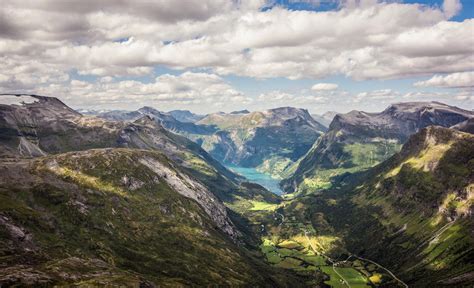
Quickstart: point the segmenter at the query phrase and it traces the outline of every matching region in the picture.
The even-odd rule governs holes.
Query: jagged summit
[[[246,109],[243,110],[235,111],[228,113],[231,114],[246,114],[250,113],[250,111]]]
[[[404,102],[391,105],[380,113],[369,113],[355,110],[345,114],[339,114],[335,116],[333,121],[330,125],[330,130],[341,130],[347,133],[355,133],[383,134],[387,137],[391,137],[399,139],[403,141],[410,135],[422,128],[431,125],[436,125],[445,127],[449,127],[473,117],[474,117],[474,112],[437,102]]]

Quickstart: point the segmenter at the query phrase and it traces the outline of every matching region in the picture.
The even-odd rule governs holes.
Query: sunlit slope
[[[334,247],[327,251],[333,255],[353,254],[376,261],[389,268],[398,276],[410,285],[421,287],[436,285],[464,285],[474,282],[472,275],[474,268],[472,261],[474,257],[473,217],[474,175],[474,139],[473,135],[442,127],[427,127],[410,138],[399,153],[366,172],[346,177],[332,189],[295,199],[293,204],[287,207],[285,215],[292,213],[309,222],[315,230],[316,235],[333,237],[339,240]]]
[[[474,271],[474,265],[471,260],[474,259],[474,238],[472,234],[473,222],[472,213],[474,209],[474,148],[474,135],[439,127],[429,127],[411,137],[399,154],[375,169],[370,181],[359,188],[359,195],[352,200],[360,207],[370,207],[377,210],[378,219],[382,225],[392,232],[392,239],[384,249],[377,252],[396,251],[397,258],[391,258],[390,262],[395,262],[403,274],[414,281],[423,277],[428,277],[441,283],[454,283],[474,280],[472,276],[468,277],[466,273]]]

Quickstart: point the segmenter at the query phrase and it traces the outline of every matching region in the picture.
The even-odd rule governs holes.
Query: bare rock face
[[[225,206],[204,186],[200,183],[187,175],[164,165],[155,159],[151,158],[140,159],[140,163],[152,170],[167,182],[175,191],[188,198],[195,200],[205,211],[221,230],[227,234],[234,240],[241,234],[236,229],[232,222],[228,217]]]
[[[21,248],[26,251],[33,251],[37,249],[37,248],[33,241],[33,236],[24,228],[15,224],[9,217],[0,214],[0,223],[6,230],[9,235],[10,240],[14,242],[13,245]]]
[[[452,128],[461,131],[469,133],[474,134],[474,117],[466,120],[451,127]]]
[[[84,117],[79,113],[70,108],[56,98],[33,95],[26,95],[34,101],[20,102],[25,95],[0,95],[0,130],[2,134],[0,141],[0,157],[34,157],[43,156],[48,153],[57,153],[67,151],[103,147],[109,145],[115,137],[116,132],[120,125],[116,123],[108,122],[90,117]],[[19,98],[20,104],[5,101],[12,98]]]
[[[0,284],[8,286],[12,285],[17,286],[19,285],[24,286],[31,287],[43,285],[46,286],[51,285],[52,277],[46,273],[36,270],[30,267],[20,265],[16,266],[8,267],[0,271]]]
[[[132,178],[134,177],[129,177],[126,175],[125,174],[122,178],[122,184],[129,190],[133,191],[138,189],[142,187],[145,183],[142,181],[138,179]]]

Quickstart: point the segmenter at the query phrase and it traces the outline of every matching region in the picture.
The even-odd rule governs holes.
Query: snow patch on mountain
[[[7,95],[3,94],[5,95],[0,95],[0,104],[5,105],[15,105],[22,106],[22,105],[34,103],[40,101],[36,98],[31,96],[25,95]]]

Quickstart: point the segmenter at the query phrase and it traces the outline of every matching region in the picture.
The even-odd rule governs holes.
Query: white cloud
[[[196,1],[184,7],[171,0],[151,1],[146,0],[62,1],[58,0],[30,1],[3,0],[0,9],[0,89],[5,91],[45,93],[55,95],[71,94],[72,101],[96,94],[98,103],[105,103],[108,96],[113,104],[121,99],[135,103],[150,98],[185,103],[208,103],[204,99],[211,99],[208,105],[225,108],[228,103],[251,103],[250,99],[222,80],[221,75],[238,75],[260,78],[278,77],[320,79],[333,75],[339,75],[357,80],[399,78],[466,73],[474,70],[474,19],[467,19],[461,22],[448,21],[463,8],[459,1],[444,1],[442,7],[403,3],[399,1],[343,0],[336,11],[294,11],[278,5],[269,10],[259,9],[275,1],[257,0],[252,1],[210,0]],[[341,93],[333,83],[320,83],[313,86],[312,95],[285,96],[268,93],[267,97],[286,97],[298,104],[322,102],[325,96],[337,97]],[[131,80],[115,82],[119,79],[134,79],[141,76],[152,76],[157,65],[175,69],[210,72],[203,76],[182,74],[178,76],[166,75],[147,84]],[[91,75],[98,76],[96,82],[85,84],[70,81],[69,76],[73,70],[86,79]],[[433,84],[435,80],[418,86],[463,87],[468,84]],[[319,0],[301,0],[311,4],[318,5]],[[446,83],[460,82],[443,78]],[[357,99],[383,96],[361,96]]]
[[[251,103],[252,99],[248,97],[228,84],[220,77],[214,74],[186,72],[178,75],[163,74],[150,83],[145,83],[133,80],[114,81],[108,78],[103,81],[93,83],[85,81],[72,80],[65,85],[52,84],[42,87],[34,92],[45,95],[58,96],[72,106],[105,108],[117,107],[138,108],[144,105],[154,105],[158,108],[164,110],[173,108],[178,105],[191,107],[200,106],[206,109],[213,108],[230,108],[236,105],[245,105]]]
[[[291,93],[283,92],[278,90],[274,90],[266,93],[261,93],[256,99],[255,104],[260,104],[260,108],[262,106],[274,108],[279,107],[288,106],[290,102],[292,106],[303,107],[313,107],[318,105],[323,104],[328,102],[328,98],[323,96],[317,95],[296,95]]]
[[[61,83],[69,80],[69,74],[56,66],[31,59],[25,61],[19,62],[13,56],[12,58],[0,56],[0,61],[2,68],[0,71],[0,89],[6,92],[19,92],[34,89],[42,85],[53,83]]]
[[[474,87],[474,71],[469,72],[454,73],[446,75],[435,75],[431,78],[425,81],[421,81],[414,83],[414,86],[421,87],[432,87],[451,88]]]
[[[455,94],[455,99],[467,102],[469,101],[473,103],[474,103],[474,89],[472,88],[468,89],[463,89],[458,92],[456,96]]]
[[[312,86],[311,89],[315,91],[327,91],[336,90],[338,87],[338,85],[333,83],[319,83]]]
[[[5,0],[2,6],[0,36],[0,51],[5,55],[13,55],[19,63],[33,59],[67,71],[74,68],[84,74],[107,76],[143,75],[150,73],[153,66],[162,65],[174,68],[208,68],[219,74],[234,74],[262,78],[276,77],[299,78],[320,78],[337,74],[341,74],[357,80],[395,78],[436,73],[449,73],[466,71],[474,69],[474,38],[472,34],[474,23],[472,19],[461,22],[446,21],[450,16],[461,8],[458,1],[445,1],[443,9],[415,4],[391,3],[380,3],[376,1],[342,1],[340,10],[323,12],[307,11],[291,11],[278,6],[266,11],[258,10],[266,1],[243,1],[207,0],[205,4],[176,5],[175,1],[107,1],[108,10],[104,10],[94,1],[69,2],[49,0],[26,4],[20,1]],[[125,40],[120,43],[115,40]]]
[[[462,7],[460,0],[444,0],[443,5],[443,10],[447,18],[449,19],[456,15],[461,11]]]
[[[357,103],[362,101],[366,101],[383,100],[388,100],[390,101],[396,98],[401,95],[399,93],[390,89],[380,89],[382,90],[377,90],[366,92],[362,92],[357,94],[353,99],[353,101]]]
[[[445,91],[439,92],[427,91],[423,91],[409,92],[402,95],[402,101],[437,101],[445,103],[453,103],[453,101],[456,101],[464,106],[468,109],[472,110],[472,106],[474,102],[474,89],[472,87],[468,88],[457,89],[453,92],[454,91]]]

